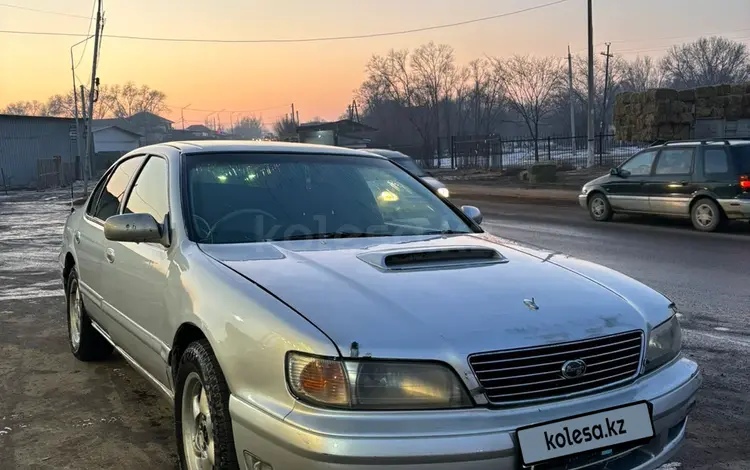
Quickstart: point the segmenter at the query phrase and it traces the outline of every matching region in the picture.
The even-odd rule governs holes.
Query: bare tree
[[[232,133],[245,139],[260,139],[264,133],[264,129],[262,119],[253,115],[254,116],[249,116],[243,117],[237,121],[232,130]]]
[[[167,108],[165,101],[166,97],[165,93],[151,88],[147,85],[138,86],[132,82],[128,82],[122,86],[116,85],[100,90],[100,95],[99,99],[102,103],[102,105],[107,106],[115,117],[126,118],[131,116],[140,112],[148,112],[157,114],[166,110]]]
[[[295,120],[288,115],[280,118],[273,124],[273,131],[276,136],[279,140],[287,140],[297,135],[297,125]]]
[[[502,107],[505,101],[502,77],[497,76],[497,68],[492,66],[492,60],[485,58],[480,58],[469,63],[471,94],[470,102],[474,125],[474,134],[484,133],[488,135],[502,112]]]
[[[49,108],[46,103],[43,103],[36,100],[31,101],[20,101],[8,104],[2,111],[3,114],[38,116],[50,116]]]
[[[460,77],[455,62],[453,49],[450,45],[430,43],[421,46],[415,50],[411,57],[411,63],[415,85],[414,89],[420,96],[419,101],[425,104],[434,116],[433,121],[435,136],[441,136],[441,107],[445,107]],[[438,138],[438,155],[441,151]],[[447,126],[450,130],[450,122],[448,121]]]
[[[649,56],[638,56],[632,61],[623,61],[620,80],[620,85],[623,91],[639,92],[649,89],[662,87],[664,83],[664,74],[658,63]]]
[[[538,140],[539,136],[539,122],[554,111],[555,98],[563,82],[563,72],[561,60],[554,57],[533,57],[517,55],[505,60],[499,59],[493,59],[497,76],[503,81],[505,93],[510,107],[521,116],[535,142],[535,161],[539,160]]]
[[[750,56],[747,45],[727,38],[714,36],[709,38],[703,37],[694,42],[672,47],[662,60],[661,66],[666,76],[673,86],[677,88],[689,88],[721,84],[742,82],[750,80]]]

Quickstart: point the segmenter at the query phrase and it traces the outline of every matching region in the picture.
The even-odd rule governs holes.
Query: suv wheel
[[[205,339],[191,343],[180,358],[177,372],[175,406],[176,434],[181,468],[185,470],[200,470],[208,468],[234,470],[239,468],[236,454],[229,410],[229,390],[222,372],[209,344]]]
[[[67,312],[68,338],[71,351],[76,358],[85,362],[101,360],[105,359],[111,355],[113,347],[93,326],[85,310],[76,268],[73,268],[69,275],[67,286]]]
[[[589,213],[592,219],[596,221],[608,221],[612,219],[613,213],[610,203],[604,194],[596,193],[589,198],[588,205]]]
[[[717,204],[712,199],[704,198],[697,201],[693,206],[691,212],[691,220],[693,225],[697,230],[705,232],[711,232],[716,230],[722,222],[723,215]]]

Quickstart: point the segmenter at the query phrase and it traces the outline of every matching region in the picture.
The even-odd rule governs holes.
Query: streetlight
[[[83,156],[81,134],[81,130],[79,120],[78,109],[77,90],[73,49],[77,46],[85,42],[95,36],[91,35],[86,38],[72,45],[70,49],[71,68],[73,84],[72,93],[73,91],[74,105],[74,112],[76,127],[76,132],[77,150],[80,160]],[[87,168],[87,163],[84,156],[83,169],[82,173],[86,174]],[[84,196],[87,191],[86,186],[84,189]]]

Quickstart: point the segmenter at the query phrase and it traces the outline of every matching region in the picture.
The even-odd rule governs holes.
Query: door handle
[[[80,243],[81,237],[80,233],[78,230],[74,235],[74,241],[78,244]]]
[[[106,251],[105,256],[107,260],[109,263],[113,263],[115,259],[115,253],[113,249],[112,248],[108,248]]]

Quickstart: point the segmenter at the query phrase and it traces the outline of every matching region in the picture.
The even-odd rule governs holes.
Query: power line
[[[0,3],[0,7],[4,7],[11,8],[28,11],[51,14],[56,15],[70,17],[74,18],[89,19],[89,17],[81,15],[70,14],[62,12],[40,9],[31,8],[22,6],[3,3]]]
[[[608,42],[621,44],[624,43],[641,43],[655,41],[681,39],[696,40],[702,37],[711,36],[731,34],[741,32],[750,31],[750,28],[743,28],[741,29],[718,32],[712,32],[702,33],[698,35],[662,37],[643,40],[632,40],[624,39],[609,41]],[[596,48],[604,45],[607,43],[603,42],[595,45]],[[578,50],[575,54],[578,54],[586,50],[585,48]],[[743,39],[741,38],[727,38],[730,39]],[[672,46],[664,46],[667,48]]]
[[[511,16],[556,5],[564,3],[572,0],[558,0],[548,3],[500,14],[493,15],[457,22],[395,31],[357,35],[302,38],[249,39],[241,39],[237,40],[227,39],[174,38],[164,37],[152,37],[121,35],[108,35],[109,38],[117,39],[168,42],[203,43],[235,43],[239,44],[248,43],[303,43],[346,40],[365,39],[401,35],[457,27]],[[9,34],[59,36],[80,37],[80,34],[59,32],[0,30],[0,33]]]
[[[238,110],[216,109],[201,109],[189,107],[185,108],[184,107],[185,111],[208,112],[214,113],[219,111],[223,112],[238,113],[252,113],[259,112],[281,108],[285,108],[290,105],[286,103],[284,104],[278,105],[261,108],[250,110]],[[177,107],[169,105],[166,105],[170,108],[182,108],[178,106]]]
[[[93,23],[93,19],[95,14],[96,0],[92,1],[92,8],[86,35],[88,36],[87,40],[84,43],[83,50],[78,61],[74,67],[74,69],[78,67],[81,63],[83,59],[85,54],[88,41],[91,36],[91,27]]]

